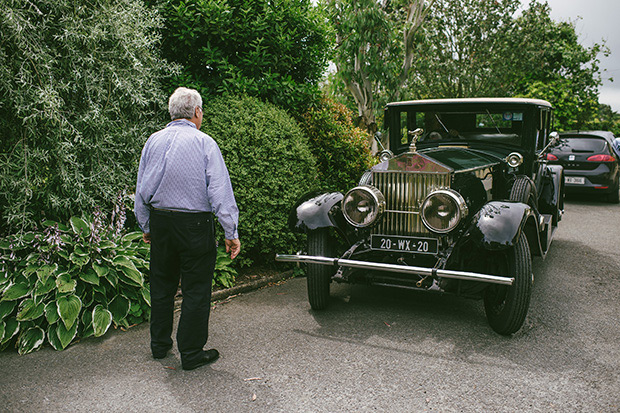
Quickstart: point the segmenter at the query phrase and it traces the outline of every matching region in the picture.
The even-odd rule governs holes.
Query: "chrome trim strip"
[[[514,277],[507,277],[470,272],[440,269],[434,270],[432,268],[409,266],[353,260],[317,256],[297,255],[282,255],[276,254],[275,260],[281,262],[298,262],[347,267],[362,269],[385,271],[424,276],[431,276],[435,275],[439,277],[464,280],[485,282],[490,283],[511,286],[514,282]]]

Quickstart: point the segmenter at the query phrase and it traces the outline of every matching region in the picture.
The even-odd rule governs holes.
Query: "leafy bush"
[[[85,210],[93,210],[96,205],[111,207],[119,188],[131,187],[134,183],[140,151],[144,141],[161,123],[156,114],[164,114],[165,94],[161,91],[160,80],[174,68],[158,57],[160,17],[138,0],[101,1],[69,0],[16,0],[3,3],[0,19],[0,181],[0,236],[31,228],[43,218],[65,221],[72,215],[80,215]]]
[[[368,144],[369,134],[365,131],[353,125],[352,117],[353,113],[343,105],[328,98],[323,98],[319,104],[309,110],[303,117],[302,128],[309,139],[311,150],[317,161],[320,182],[322,187],[330,190],[347,191],[357,184],[363,172],[372,166],[374,159],[371,154]]]
[[[181,0],[147,0],[160,11],[165,20],[162,47],[164,57],[183,66],[183,70],[171,86],[186,85],[196,88],[205,96],[227,94],[246,94],[269,101],[294,112],[299,111],[318,95],[318,84],[327,66],[330,46],[327,23],[320,8],[310,0],[228,0],[205,0],[197,2],[189,2]]]
[[[3,238],[0,243],[0,351],[15,343],[20,354],[26,354],[37,349],[47,341],[55,350],[63,350],[74,340],[91,336],[103,336],[112,324],[125,328],[148,319],[150,312],[150,290],[147,280],[149,247],[142,240],[141,231],[121,235],[125,213],[117,208],[109,224],[105,222],[103,214],[97,210],[89,219],[72,217],[68,226],[52,221],[43,222],[43,230]]]
[[[222,97],[204,103],[204,117],[202,130],[214,138],[220,147],[229,171],[240,213],[239,233],[242,244],[242,253],[238,259],[241,266],[254,262],[263,263],[272,261],[275,253],[293,252],[299,248],[299,238],[287,229],[287,219],[290,208],[301,195],[317,185],[317,174],[314,159],[309,149],[307,139],[295,121],[283,110],[252,97]]]

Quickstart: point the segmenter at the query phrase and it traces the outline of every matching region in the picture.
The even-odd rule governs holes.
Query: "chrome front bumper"
[[[514,278],[470,272],[441,269],[381,263],[362,261],[316,256],[300,255],[282,255],[276,254],[276,261],[283,262],[297,262],[336,266],[347,267],[362,269],[394,272],[415,275],[425,277],[432,276],[433,278],[438,277],[490,283],[511,286],[514,282]]]

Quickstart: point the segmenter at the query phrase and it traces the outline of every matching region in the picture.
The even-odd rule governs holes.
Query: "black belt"
[[[187,211],[173,210],[161,208],[157,208],[151,207],[151,210],[154,212],[169,214],[171,215],[176,214],[206,214],[211,215],[212,213],[208,211]]]

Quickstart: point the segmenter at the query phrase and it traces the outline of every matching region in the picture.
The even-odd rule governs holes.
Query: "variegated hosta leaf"
[[[38,279],[43,283],[45,283],[50,276],[56,272],[58,268],[58,264],[51,264],[49,265],[44,265],[39,267],[36,271]]]
[[[22,332],[18,340],[18,353],[21,355],[27,354],[39,348],[43,344],[45,336],[45,332],[39,327],[34,327]]]
[[[144,285],[144,280],[142,274],[138,270],[126,267],[121,267],[119,275],[121,275],[120,278],[122,281],[129,285],[140,286],[140,287]]]
[[[61,297],[57,299],[58,313],[65,326],[67,330],[71,329],[71,328],[77,319],[80,311],[82,307],[82,303],[80,299],[75,295],[70,295],[65,297]]]
[[[110,326],[112,321],[112,314],[99,303],[93,310],[92,315],[92,323],[95,337],[101,336],[105,334]]]
[[[13,301],[27,296],[30,292],[30,287],[25,283],[15,283],[8,287],[5,291],[0,301]]]
[[[14,308],[18,305],[16,301],[6,301],[4,302],[0,302],[0,321],[4,319],[6,317],[13,312]]]
[[[137,239],[139,239],[143,237],[143,233],[139,231],[135,231],[127,234],[123,236],[121,240],[122,242],[127,241],[133,241]]]
[[[47,333],[47,338],[50,344],[54,349],[59,351],[63,349],[62,344],[59,339],[57,333],[58,325],[60,324],[52,324],[48,326]]]
[[[6,343],[16,335],[19,331],[19,322],[14,318],[8,318],[4,323],[5,325],[4,336],[0,344],[4,344]]]
[[[70,261],[79,266],[83,266],[87,264],[88,263],[90,259],[88,255],[79,255],[74,252],[72,252],[69,257]]]
[[[95,271],[89,268],[79,273],[79,278],[87,283],[95,285],[99,285],[99,278],[95,272]]]
[[[45,317],[49,324],[53,324],[57,322],[60,317],[59,315],[57,303],[56,301],[51,301],[46,304],[45,309]]]
[[[48,277],[43,283],[41,280],[37,280],[34,291],[34,297],[40,297],[48,293],[53,290],[56,286],[56,280],[52,277]]]
[[[34,320],[42,316],[44,312],[44,303],[36,303],[34,299],[27,299],[22,302],[19,313],[18,311],[17,317],[16,317],[18,321],[25,321]]]
[[[151,306],[150,286],[151,285],[145,285],[140,291],[142,297],[146,303],[150,306]]]
[[[117,324],[126,317],[128,313],[130,308],[130,304],[129,299],[121,295],[118,295],[109,303],[108,308],[111,313],[112,313],[113,319]]]
[[[5,324],[4,322],[0,322],[0,344],[3,341],[5,332]]]
[[[56,284],[59,293],[66,293],[75,291],[76,286],[77,282],[71,278],[70,274],[65,272],[65,273],[60,274],[56,280]]]
[[[63,349],[67,347],[75,337],[77,333],[78,323],[77,321],[70,329],[67,329],[63,323],[58,323],[56,331],[57,336],[62,348]]]
[[[86,237],[90,235],[90,230],[89,226],[85,221],[78,217],[71,217],[70,219],[70,223],[74,233],[82,237]]]
[[[110,269],[106,266],[97,264],[96,262],[92,262],[91,264],[93,269],[99,278],[100,277],[104,277],[108,274],[109,270]]]

